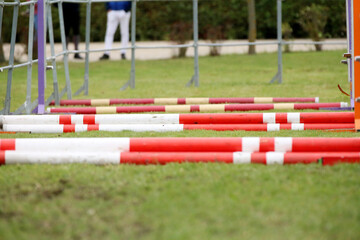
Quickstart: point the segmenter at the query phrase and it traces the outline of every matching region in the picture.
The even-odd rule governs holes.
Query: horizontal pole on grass
[[[89,124],[65,124],[67,125],[59,124],[38,125],[27,124],[23,125],[15,124],[13,125],[9,124],[5,124],[1,127],[3,131],[12,132],[43,133],[62,133],[81,132],[96,131],[119,132],[123,131],[146,132],[178,132],[186,130],[202,130],[225,131],[267,131],[294,130],[298,131],[309,130],[329,130],[352,129],[356,128],[354,123],[324,123],[320,124],[304,123],[306,124],[298,123],[294,123],[292,124]]]
[[[89,125],[98,124],[250,124],[273,123],[354,123],[354,112],[303,112],[305,113],[293,112],[288,113],[214,113],[170,114],[106,114],[84,115],[4,115],[0,116],[0,126],[3,124],[18,124],[22,125],[31,124],[91,124]]]
[[[300,138],[283,137],[267,138],[252,137],[236,138],[228,138],[30,138],[8,139],[0,139],[0,151],[10,150],[17,151],[30,151],[45,152],[68,151],[93,152],[113,151],[134,152],[236,152],[240,151],[245,152],[360,152],[360,138],[314,138],[310,137]]]
[[[224,112],[231,111],[248,111],[257,110],[261,111],[268,110],[300,110],[311,109],[318,110],[321,108],[326,108],[335,107],[340,108],[349,106],[344,102],[339,103],[288,103],[266,104],[215,104],[193,105],[181,105],[177,106],[171,105],[143,106],[136,106],[104,107],[73,107],[51,108],[47,108],[47,113],[65,113],[88,114],[107,114],[124,113],[147,112],[167,112],[171,113],[186,112],[205,112],[220,111]]]
[[[112,164],[116,165],[121,164],[136,164],[141,165],[158,164],[181,163],[216,163],[239,164],[260,164],[271,165],[304,164],[317,163],[321,159],[325,159],[324,163],[329,164],[331,159],[343,159],[343,163],[351,159],[351,163],[359,163],[360,157],[360,152],[312,152],[290,153],[273,152],[259,153],[233,152],[235,153],[202,152],[204,153],[196,152],[154,153],[154,152],[100,152],[32,152],[0,151],[0,165],[21,164],[67,164],[71,163],[94,164],[103,165]],[[335,163],[334,160],[330,162]]]
[[[254,97],[252,98],[153,98],[113,99],[93,99],[71,100],[60,100],[60,106],[106,106],[122,104],[162,104],[166,105],[189,104],[204,104],[239,103],[266,103],[297,102],[310,102],[319,103],[319,97],[311,98],[283,98],[261,97]],[[50,105],[55,105],[55,101],[51,101]]]

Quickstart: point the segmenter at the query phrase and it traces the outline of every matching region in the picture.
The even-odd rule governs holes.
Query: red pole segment
[[[0,139],[0,151],[9,150],[16,150],[16,139]]]
[[[282,98],[273,98],[273,102],[275,103],[288,102],[310,102],[319,103],[319,98],[317,97],[313,98],[284,98],[286,99]]]
[[[170,153],[138,152],[122,152],[120,162],[122,164],[136,164],[140,165],[157,164],[180,163],[188,162],[195,163],[201,163],[199,162],[208,163],[233,163],[233,153],[231,152],[226,153],[214,152],[180,152]]]
[[[357,156],[325,156],[323,157],[322,157],[321,161],[323,165],[329,165],[331,166],[336,164],[345,163],[353,164],[356,163],[360,163],[360,158]]]
[[[271,123],[275,123],[275,116],[271,115],[271,120],[268,122],[264,122],[263,113],[239,113],[241,114],[233,113],[214,113],[212,114],[179,114],[179,123],[182,124],[246,124],[252,124]]]
[[[336,107],[340,108],[346,105],[346,103],[318,103],[310,104],[312,103],[296,104],[283,104],[279,103],[277,104],[238,104],[224,105],[220,104],[206,105],[195,105],[173,106],[147,106],[117,107],[94,107],[86,108],[88,107],[78,108],[48,108],[47,111],[51,113],[69,113],[86,114],[121,113],[144,112],[170,112],[174,113],[179,112],[198,112],[221,111],[242,111],[261,110],[284,109],[290,110],[299,109],[303,110],[306,109],[318,109],[323,108]]]
[[[352,112],[314,112],[310,113],[276,113],[276,115],[275,119],[276,123],[354,123],[354,113]]]
[[[90,99],[86,99],[78,100],[73,99],[71,100],[60,100],[60,106],[73,106],[77,105],[82,106],[91,106],[91,101]],[[55,105],[55,101],[51,101],[49,105],[51,106]]]
[[[347,103],[297,103],[299,104],[294,104],[294,108],[295,110],[312,109],[318,110],[320,108],[334,108],[332,107],[340,108],[347,107]]]
[[[149,99],[110,99],[110,105],[123,104],[155,104],[154,99],[147,98]]]
[[[50,112],[48,107],[47,112],[54,113],[68,113],[85,114],[97,114],[96,107],[88,107],[90,108],[84,107],[86,108],[50,108]]]
[[[113,113],[127,113],[144,112],[166,112],[166,107],[164,106],[137,106],[133,107],[116,107],[116,112]],[[98,113],[104,113],[102,109],[101,110],[100,108]]]

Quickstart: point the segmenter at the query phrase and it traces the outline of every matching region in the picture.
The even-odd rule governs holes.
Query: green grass
[[[317,165],[273,166],[243,166],[219,164],[171,164],[164,166],[91,166],[74,164],[57,166],[45,165],[0,166],[0,239],[300,239],[358,239],[360,235],[360,165],[339,165],[332,167],[324,167]],[[137,61],[136,89],[123,91],[118,90],[128,80],[130,62],[91,62],[89,98],[204,97],[320,97],[321,102],[348,101],[348,97],[341,94],[337,88],[338,83],[348,90],[346,66],[339,64],[343,51],[293,53],[284,55],[284,84],[267,84],[275,73],[277,64],[275,54],[263,54],[255,56],[233,55],[213,58],[205,57],[200,59],[200,88],[186,88],[185,84],[192,77],[193,59],[178,59],[155,61]],[[241,131],[227,132],[202,131],[198,130],[175,133],[140,133],[128,132],[114,133],[98,132],[59,134],[2,134],[0,138],[47,137],[204,137],[282,136],[307,137],[358,137],[358,134],[349,132],[339,133],[316,131],[245,132]],[[15,69],[12,104],[13,110],[25,101],[26,70]],[[71,63],[73,92],[81,86],[83,77],[83,63]],[[64,70],[60,63],[57,67],[60,85],[64,86]],[[49,72],[47,94],[51,91],[51,74]],[[0,85],[5,86],[6,74],[0,77]],[[0,88],[0,96],[4,96],[5,88]],[[36,97],[36,87],[34,83],[33,90]]]

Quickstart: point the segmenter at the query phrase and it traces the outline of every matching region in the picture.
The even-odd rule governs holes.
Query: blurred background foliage
[[[137,4],[137,25],[136,35],[138,41],[159,40],[170,40],[178,42],[184,42],[187,38],[192,39],[192,1],[140,1]],[[248,35],[248,17],[247,0],[199,0],[199,37],[202,39],[208,39],[214,42],[214,38],[223,39],[246,39]],[[302,25],[306,12],[315,12],[308,9],[312,7],[318,9],[326,9],[326,15],[330,17],[324,18],[322,38],[339,38],[346,37],[346,24],[345,1],[339,0],[285,0],[283,3],[283,22],[291,33],[291,38],[311,38],[311,32]],[[276,0],[255,0],[256,7],[257,39],[276,39]],[[106,12],[104,3],[93,3],[91,11],[92,12],[91,27],[91,41],[104,41],[104,37],[106,28]],[[13,7],[4,7],[2,33],[2,39],[4,43],[10,42],[12,16],[13,12]],[[28,22],[28,17],[24,14],[20,16],[19,23],[17,41],[26,41],[26,38],[22,35],[27,34]],[[58,9],[52,6],[55,41],[59,43],[60,39]],[[86,4],[81,4],[81,39],[85,40],[85,26]],[[23,6],[20,11],[25,13],[28,7]],[[115,40],[120,38],[119,31],[116,32]]]

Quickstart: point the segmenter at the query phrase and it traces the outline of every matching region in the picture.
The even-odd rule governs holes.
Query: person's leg
[[[129,25],[131,12],[127,12],[121,16],[120,22],[121,40],[121,47],[124,48],[128,46],[129,40]],[[121,52],[122,59],[126,59],[125,58],[126,49],[122,49]]]
[[[37,14],[34,14],[34,29],[33,46],[33,59],[37,59],[38,57],[38,50],[37,52],[38,47],[37,34],[38,30],[38,26],[37,22],[38,16]]]
[[[79,49],[80,35],[80,14],[78,4],[74,5],[74,13],[72,17],[72,22],[73,40],[75,50],[77,50]],[[76,53],[74,56],[74,58],[78,59],[82,59],[82,57],[78,54],[80,53]]]
[[[70,31],[72,27],[72,18],[71,3],[63,3],[63,14],[64,24],[66,40],[66,47],[68,51],[68,46],[70,39]]]
[[[105,48],[106,50],[104,54],[105,56],[105,54],[109,56],[110,51],[107,50],[111,49],[114,37],[114,35],[118,25],[116,14],[117,11],[109,11],[107,14],[107,24],[105,40]]]
[[[34,14],[34,38],[33,36],[34,41],[37,41],[37,37],[38,23],[38,15],[36,14]]]

